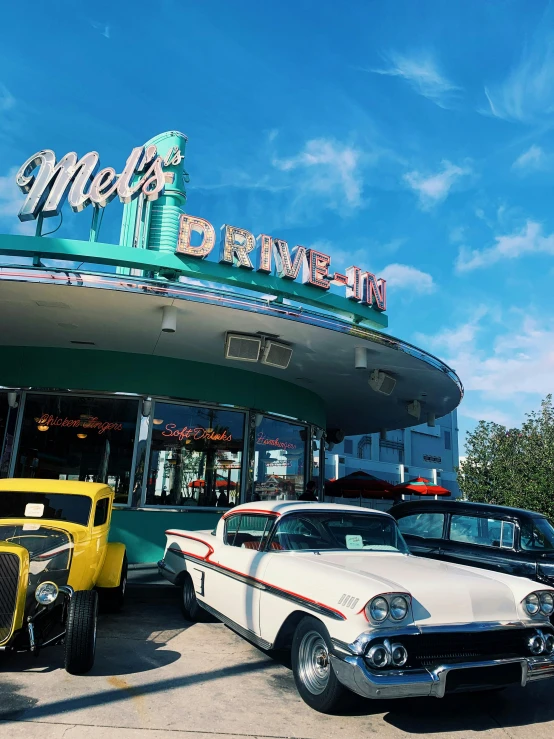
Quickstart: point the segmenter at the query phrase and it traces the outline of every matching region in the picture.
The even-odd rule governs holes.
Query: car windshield
[[[545,518],[536,518],[521,523],[521,546],[523,550],[550,552],[554,551],[554,528],[550,522]]]
[[[316,512],[307,514],[287,515],[278,523],[269,547],[273,551],[284,550],[288,551],[309,550],[379,551],[409,553],[408,548],[394,520],[386,515],[336,512]]]
[[[63,521],[87,526],[90,517],[91,501],[89,497],[81,495],[50,493],[8,491],[3,491],[0,495],[0,519],[11,518],[38,518]]]

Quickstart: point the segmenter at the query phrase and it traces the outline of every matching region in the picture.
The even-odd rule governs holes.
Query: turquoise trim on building
[[[157,356],[92,350],[39,347],[0,347],[0,385],[11,387],[63,388],[105,392],[125,392],[145,395],[164,396],[202,402],[227,404],[290,416],[325,428],[325,412],[323,399],[311,391],[279,379],[235,368]]]
[[[37,261],[41,258],[69,260],[84,264],[134,268],[156,273],[180,275],[204,281],[214,282],[291,300],[320,308],[373,328],[384,329],[388,324],[388,316],[371,307],[310,285],[232,266],[163,251],[65,239],[31,237],[15,235],[0,235],[0,254],[15,257],[19,256],[32,257]],[[161,280],[159,284],[168,284]]]
[[[213,530],[217,524],[224,511],[211,511],[142,509],[113,509],[109,540],[123,542],[126,546],[128,560],[130,564],[158,562],[163,556],[166,538],[165,531],[169,529],[202,530]]]

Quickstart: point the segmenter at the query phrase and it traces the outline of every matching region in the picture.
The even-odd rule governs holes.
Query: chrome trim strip
[[[182,551],[171,549],[171,552],[184,559],[201,565],[256,589],[262,590],[281,598],[292,602],[306,610],[314,612],[332,619],[342,621],[346,619],[333,610],[329,609],[322,605],[310,602],[274,586],[260,582],[253,577],[230,571],[221,566],[182,552]]]
[[[269,650],[273,647],[272,643],[268,642],[248,629],[245,628],[228,618],[215,609],[209,606],[199,599],[198,601],[201,607],[207,611],[216,618],[221,621],[227,626],[244,638],[252,642],[257,646],[265,650]]]

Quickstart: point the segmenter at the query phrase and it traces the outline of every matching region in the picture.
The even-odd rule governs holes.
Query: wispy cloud
[[[327,138],[321,138],[308,141],[299,153],[289,158],[274,157],[273,166],[283,172],[295,172],[296,197],[303,199],[308,195],[322,197],[330,208],[337,210],[344,208],[354,210],[362,206],[362,191],[363,183],[360,164],[361,152],[352,146]]]
[[[440,68],[437,62],[429,52],[421,53],[417,55],[410,56],[391,51],[384,55],[387,66],[382,68],[368,70],[374,73],[401,78],[408,82],[415,92],[430,100],[441,108],[449,108],[455,100],[461,89],[447,78]]]
[[[387,281],[387,287],[393,288],[404,289],[408,288],[413,292],[419,294],[427,294],[436,290],[436,286],[431,275],[412,266],[403,264],[393,263],[380,270],[379,275]]]
[[[520,155],[512,164],[512,168],[523,172],[534,171],[542,169],[546,166],[547,156],[542,148],[533,144],[532,146]]]
[[[35,224],[32,222],[21,223],[17,217],[17,215],[23,204],[24,197],[15,182],[17,168],[13,168],[4,176],[0,176],[0,221],[10,232],[15,234],[32,235],[35,231]]]
[[[441,168],[437,173],[431,174],[424,174],[416,170],[406,173],[403,178],[406,183],[418,194],[421,207],[426,210],[443,201],[447,198],[452,188],[459,179],[473,173],[469,165],[459,166],[453,164],[447,160],[443,160],[441,164]]]
[[[541,223],[528,220],[522,229],[511,234],[496,236],[494,246],[479,250],[469,250],[462,246],[456,264],[457,272],[467,272],[479,268],[490,266],[502,260],[517,258],[525,254],[540,253],[554,255],[554,234],[544,236]]]
[[[90,20],[89,22],[92,27],[93,28],[98,31],[101,35],[107,39],[110,39],[110,28],[109,24],[97,22],[99,21]]]
[[[499,118],[530,124],[545,123],[551,125],[554,108],[554,33],[552,29],[552,19],[542,18],[532,39],[524,48],[519,61],[503,81],[484,87],[489,107],[485,112]],[[547,15],[552,12],[549,7]]]
[[[0,113],[8,111],[13,109],[16,104],[16,100],[9,90],[4,84],[0,82]]]

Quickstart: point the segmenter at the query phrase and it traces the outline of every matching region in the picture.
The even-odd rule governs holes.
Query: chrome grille
[[[11,633],[17,600],[20,565],[20,558],[15,554],[4,552],[0,552],[0,643],[6,640]]]

